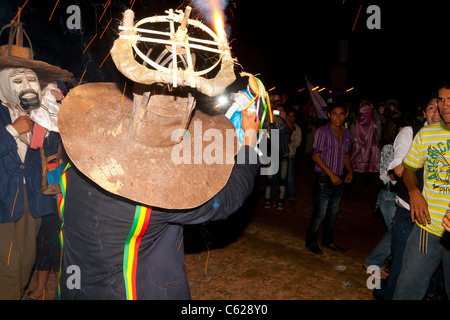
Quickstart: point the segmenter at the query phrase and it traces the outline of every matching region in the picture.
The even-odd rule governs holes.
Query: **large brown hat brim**
[[[152,148],[128,138],[131,122],[130,115],[133,103],[132,99],[126,96],[115,83],[92,83],[79,86],[71,90],[61,105],[58,118],[58,125],[67,154],[78,169],[105,190],[142,204],[169,209],[184,209],[197,207],[212,198],[226,185],[235,162],[226,160],[226,129],[234,130],[232,123],[223,115],[211,116],[196,109],[190,122],[185,139],[190,135],[192,151],[190,164],[175,164],[172,160],[173,146],[162,148]],[[203,133],[210,129],[219,129],[223,138],[223,159],[221,163],[206,164],[203,160],[198,164],[194,164],[194,152],[199,152],[194,146],[194,123],[200,119]],[[213,142],[203,141],[201,152]],[[236,147],[234,142],[232,150],[234,156]]]
[[[52,65],[42,61],[37,60],[33,60],[12,56],[0,56],[0,70],[8,68],[27,68],[33,70],[37,75],[42,89],[46,87],[48,83],[54,82],[58,80],[71,83],[74,83],[74,79],[72,73],[59,67]]]

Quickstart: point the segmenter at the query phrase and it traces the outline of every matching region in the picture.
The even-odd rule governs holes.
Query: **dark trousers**
[[[391,244],[392,254],[392,263],[390,268],[389,275],[383,283],[382,287],[384,290],[384,300],[391,300],[393,296],[398,278],[401,270],[403,257],[404,252],[408,238],[415,224],[411,220],[410,215],[410,211],[398,205],[394,217],[392,228],[392,240]]]
[[[271,201],[274,195],[275,187],[278,178],[279,186],[278,199],[278,203],[284,203],[286,195],[286,191],[288,179],[288,154],[280,155],[279,162],[279,170],[275,175],[271,175],[267,176],[265,188],[265,201]]]
[[[392,227],[392,240],[391,244],[392,254],[392,263],[390,268],[389,275],[382,283],[381,287],[383,296],[385,300],[392,300],[393,298],[399,276],[402,269],[404,253],[408,239],[413,229],[415,224],[411,221],[410,210],[404,208],[400,206],[397,206]],[[437,286],[442,275],[440,267],[432,276],[426,295],[431,294],[437,294]]]
[[[53,272],[59,272],[60,256],[61,249],[59,239],[59,234],[61,226],[60,220],[58,214],[56,213],[48,215],[42,217],[42,221],[40,229],[38,235],[36,243],[36,271],[44,270],[49,271],[53,268]]]
[[[33,267],[35,263],[36,251],[36,238],[41,222],[41,218],[36,218],[32,217],[28,207],[26,188],[24,188],[24,212],[22,216],[18,221],[0,224],[0,300],[17,300],[21,298],[29,282]]]
[[[322,223],[324,223],[323,228],[322,244],[330,244],[334,242],[334,230],[344,189],[344,183],[337,186],[333,185],[330,178],[325,174],[315,172],[313,180],[313,203],[314,209],[306,237],[306,244],[317,243],[319,229]]]

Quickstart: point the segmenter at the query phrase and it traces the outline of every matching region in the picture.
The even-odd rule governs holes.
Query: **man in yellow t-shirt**
[[[408,190],[410,198],[411,219],[416,223],[406,245],[401,272],[397,284],[393,299],[423,299],[432,276],[434,272],[442,261],[447,296],[450,296],[450,235],[443,227],[442,222],[450,203],[450,83],[441,86],[438,91],[438,106],[442,121],[436,124],[423,127],[416,136],[408,153],[403,161],[404,170],[403,181]],[[421,193],[417,187],[417,180],[415,171],[424,167],[424,187]]]

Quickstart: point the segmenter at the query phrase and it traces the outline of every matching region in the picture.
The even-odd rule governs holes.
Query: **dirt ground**
[[[286,205],[285,209],[281,211],[275,208],[265,209],[263,203],[264,177],[259,177],[254,192],[244,207],[227,221],[212,223],[199,232],[211,246],[200,252],[186,254],[185,267],[191,286],[192,298],[196,300],[322,300],[373,300],[372,291],[367,288],[366,282],[368,277],[362,267],[365,258],[375,246],[385,231],[383,221],[373,215],[377,189],[376,175],[369,176],[371,183],[359,175],[356,180],[347,190],[341,205],[341,211],[337,220],[335,239],[337,244],[347,249],[346,253],[338,253],[323,247],[324,255],[315,255],[305,248],[304,243],[306,232],[312,212],[312,187],[313,165],[309,156],[302,154],[296,160],[296,197],[294,206]],[[186,242],[186,250],[190,251],[190,247]],[[231,231],[234,227],[238,229],[235,233]],[[228,236],[228,244],[223,240]]]
[[[337,244],[347,249],[346,253],[338,253],[323,247],[324,255],[315,255],[305,248],[304,240],[312,209],[311,191],[313,171],[313,164],[309,155],[299,153],[296,160],[295,206],[287,204],[281,212],[275,208],[265,209],[263,203],[264,177],[258,176],[253,193],[242,208],[227,220],[186,228],[184,240],[186,254],[185,259],[185,268],[189,281],[193,300],[373,300],[372,291],[367,288],[367,276],[362,268],[363,261],[377,243],[385,231],[382,219],[374,216],[373,211],[377,190],[376,174],[371,174],[369,182],[357,174],[355,181],[346,189],[336,226],[335,239]],[[55,278],[51,273],[44,300],[53,300],[55,289]],[[33,275],[30,285],[30,289],[34,288],[37,275]]]

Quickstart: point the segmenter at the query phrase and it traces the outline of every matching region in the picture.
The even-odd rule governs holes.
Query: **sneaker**
[[[323,244],[322,242],[322,245],[328,248],[337,252],[338,252],[342,253],[346,251],[346,249],[345,249],[341,247],[340,247],[334,243],[328,244]]]
[[[321,255],[322,253],[323,255],[323,252],[318,246],[316,243],[310,243],[305,245],[307,249],[309,249],[312,253]]]
[[[384,300],[384,290],[382,289],[377,289],[375,288],[372,293],[373,297],[377,300]]]
[[[264,206],[266,208],[270,208],[271,206],[271,202],[269,201],[265,201]]]
[[[279,202],[276,207],[278,211],[279,210],[283,210],[283,206],[284,208],[283,203]]]

